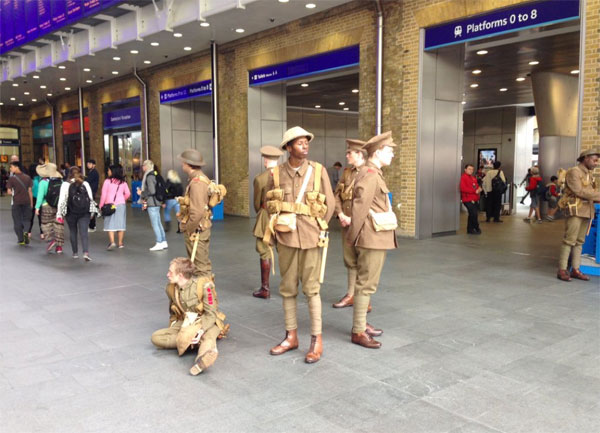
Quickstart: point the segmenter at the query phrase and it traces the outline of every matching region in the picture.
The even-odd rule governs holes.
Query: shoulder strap
[[[279,170],[279,165],[278,165],[274,167],[272,172],[273,174],[274,185],[275,189],[278,189],[280,187]]]
[[[16,179],[26,192],[27,192],[27,189],[25,185],[20,178],[16,175],[13,177]]]
[[[321,176],[322,170],[322,166],[320,163],[316,162],[315,169],[315,173],[313,190],[317,192],[321,191],[320,190]]]
[[[303,197],[305,193],[309,179],[312,173],[312,167],[309,163],[309,165],[305,174],[303,182],[300,190],[296,200],[296,203],[302,203]]]

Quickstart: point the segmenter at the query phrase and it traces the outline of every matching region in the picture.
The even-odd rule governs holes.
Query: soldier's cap
[[[361,151],[365,150],[363,148],[366,143],[366,142],[361,140],[355,139],[346,139],[347,147],[346,151]]]
[[[584,160],[583,159],[588,156],[596,155],[600,156],[600,151],[597,149],[588,149],[590,150],[582,151],[579,156],[578,161]]]
[[[269,158],[278,158],[283,155],[283,151],[273,146],[268,145],[260,148],[260,152],[262,156]]]
[[[315,135],[298,126],[296,126],[287,130],[284,134],[283,139],[281,143],[281,149],[286,150],[286,146],[291,142],[296,139],[302,137],[307,137],[309,144],[313,139]]]
[[[364,145],[363,149],[366,150],[369,156],[373,155],[377,150],[381,149],[385,146],[394,147],[398,146],[393,142],[392,134],[391,130],[380,134],[373,137]]]
[[[185,149],[179,156],[178,154],[178,159],[183,162],[187,163],[190,165],[199,167],[205,165],[201,152],[195,149]]]
[[[52,163],[45,163],[47,164],[39,165],[36,167],[36,171],[39,176],[43,178],[61,178],[63,177],[61,173],[57,170],[57,168],[56,164]]]

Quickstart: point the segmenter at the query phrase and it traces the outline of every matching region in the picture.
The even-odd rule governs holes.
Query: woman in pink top
[[[104,231],[108,232],[109,240],[108,250],[112,250],[116,248],[114,233],[118,232],[118,248],[124,248],[123,240],[126,228],[126,201],[131,194],[123,173],[123,167],[119,164],[111,165],[108,171],[108,178],[103,182],[101,197],[99,206],[101,209],[104,204],[115,204],[116,210],[112,215],[104,217]]]

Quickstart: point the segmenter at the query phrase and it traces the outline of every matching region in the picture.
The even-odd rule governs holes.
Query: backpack
[[[90,212],[90,199],[87,190],[83,184],[79,185],[75,183],[69,186],[67,208],[69,213],[78,216],[82,216]]]
[[[536,183],[536,187],[534,191],[535,195],[545,200],[547,200],[546,195],[549,190],[547,186],[542,183],[544,181],[540,180]]]
[[[62,183],[62,179],[51,179],[49,181],[47,193],[45,199],[50,206],[54,208],[58,207],[58,203],[60,196],[60,191]]]
[[[499,170],[495,177],[492,179],[491,184],[492,188],[492,192],[500,194],[505,194],[503,193],[507,190],[507,186],[506,182],[504,182],[500,176],[501,172],[503,171]]]
[[[155,170],[152,174],[155,176],[156,182],[154,198],[161,203],[165,201],[167,197],[167,191],[166,184],[163,177]]]

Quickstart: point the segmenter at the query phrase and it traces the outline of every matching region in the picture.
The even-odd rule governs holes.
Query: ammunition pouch
[[[208,189],[209,199],[208,204],[210,208],[213,208],[222,202],[227,193],[227,190],[225,186],[221,184],[217,184],[211,181],[208,185]]]
[[[376,232],[387,231],[395,230],[398,226],[397,221],[397,217],[393,211],[381,212],[377,213],[371,210],[370,209],[370,213],[372,220],[373,226]]]

